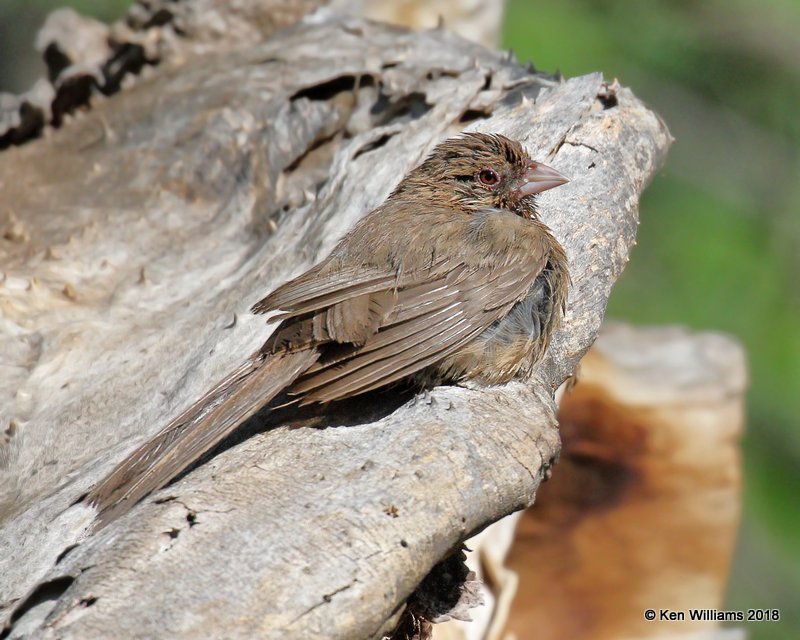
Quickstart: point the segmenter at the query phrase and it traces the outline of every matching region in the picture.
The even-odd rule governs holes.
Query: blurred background
[[[652,0],[643,3],[608,0],[563,0],[551,2],[511,1],[507,8],[503,41],[523,60],[531,58],[539,69],[559,69],[566,77],[598,70],[630,87],[664,118],[676,140],[665,167],[641,199],[641,225],[630,263],[611,296],[608,316],[640,324],[678,324],[733,333],[747,348],[751,378],[746,432],[743,444],[745,485],[743,518],[726,608],[779,607],[785,620],[779,625],[747,624],[751,639],[797,639],[800,628],[800,335],[800,123],[800,3],[795,0]]]
[[[795,639],[800,625],[800,431],[800,288],[800,120],[800,3],[796,0],[653,0],[638,3],[614,0],[509,1],[502,31],[502,47],[513,49],[520,60],[532,60],[537,68],[573,76],[595,71],[620,80],[663,116],[676,139],[666,167],[647,191],[641,203],[642,224],[630,264],[611,297],[609,316],[641,324],[676,324],[727,332],[737,337],[747,348],[751,373],[748,426],[744,442],[745,502],[743,519],[726,609],[781,608],[783,624],[748,624],[751,639]],[[45,72],[33,47],[36,31],[48,11],[65,5],[107,22],[121,17],[131,0],[0,0],[0,91],[22,92]]]

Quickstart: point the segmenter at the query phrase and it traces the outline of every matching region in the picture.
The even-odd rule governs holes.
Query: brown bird
[[[282,391],[299,404],[324,403],[359,395],[407,378],[424,387],[470,379],[489,385],[529,376],[544,353],[563,312],[569,280],[565,250],[537,217],[534,195],[567,182],[557,171],[530,159],[519,143],[499,135],[471,133],[442,142],[422,164],[409,173],[384,203],[368,214],[341,240],[328,258],[255,304],[254,313],[278,312],[279,325],[263,346],[209,392],[128,457],[91,491],[87,500],[99,508],[98,527],[114,519],[187,468]]]

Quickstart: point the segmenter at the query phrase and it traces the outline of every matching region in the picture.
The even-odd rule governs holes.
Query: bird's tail
[[[121,516],[147,495],[165,485],[199,459],[289,385],[320,356],[314,348],[301,351],[268,355],[257,352],[169,424],[158,434],[129,455],[105,478],[92,489],[85,500],[98,508],[95,529],[99,529]]]

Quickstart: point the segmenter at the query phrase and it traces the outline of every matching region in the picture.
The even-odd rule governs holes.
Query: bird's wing
[[[264,346],[264,351],[276,353],[287,350],[291,351],[330,342],[361,346],[383,325],[398,303],[399,292],[405,288],[440,278],[451,269],[444,257],[427,262],[424,268],[405,271],[394,270],[389,266],[383,267],[342,265],[331,258],[299,277],[283,285],[253,306],[252,310],[257,313],[279,312],[272,319],[284,320]]]
[[[295,316],[333,306],[341,302],[357,297],[387,290],[394,287],[397,275],[385,269],[373,267],[343,265],[331,270],[325,270],[333,260],[329,259],[318,266],[279,287],[252,307],[253,313],[281,312],[277,319]]]
[[[546,255],[528,256],[514,260],[504,261],[498,266],[469,266],[455,259],[437,267],[443,272],[430,280],[407,273],[405,283],[399,285],[393,307],[384,315],[376,329],[360,344],[328,345],[322,352],[322,357],[315,363],[290,387],[289,392],[301,396],[303,404],[336,400],[366,392],[409,376],[453,354],[505,315],[515,303],[523,299],[546,263]]]

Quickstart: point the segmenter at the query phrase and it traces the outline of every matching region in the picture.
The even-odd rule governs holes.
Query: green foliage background
[[[598,70],[630,87],[664,117],[676,139],[668,164],[643,197],[638,246],[611,299],[609,315],[642,324],[682,324],[699,329],[716,329],[736,335],[747,347],[752,379],[747,433],[744,442],[746,509],[726,608],[781,608],[781,624],[764,623],[748,625],[751,640],[793,640],[800,636],[800,417],[800,185],[800,3],[796,0],[509,0],[503,44],[544,70],[559,70],[568,77]],[[59,6],[71,6],[82,13],[110,21],[122,15],[130,0],[0,0],[0,90],[24,91],[44,70],[33,54],[34,35],[46,12]]]
[[[609,316],[644,324],[677,324],[732,333],[746,345],[751,374],[747,432],[744,440],[745,488],[744,519],[726,606],[730,609],[781,608],[783,622],[747,625],[751,640],[788,640],[800,637],[800,316],[800,102],[800,3],[795,0],[643,0],[635,3],[618,0],[510,1],[503,43],[540,68],[572,76],[600,70],[609,78],[617,77],[664,117],[676,139],[664,171],[655,179],[642,200],[638,245],[610,300]]]

